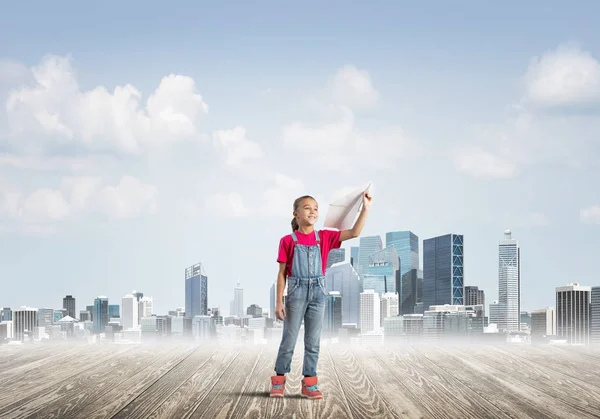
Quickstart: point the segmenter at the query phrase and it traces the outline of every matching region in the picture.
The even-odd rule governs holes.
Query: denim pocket
[[[298,280],[290,278],[288,278],[287,283],[287,294],[288,298],[298,289],[299,285],[299,284]]]
[[[323,280],[318,280],[318,285],[321,290],[326,297],[328,294],[327,289],[326,291],[325,281]]]

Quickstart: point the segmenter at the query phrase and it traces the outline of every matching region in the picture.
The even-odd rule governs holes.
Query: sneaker
[[[317,377],[305,377],[302,381],[302,391],[301,393],[302,397],[306,397],[310,399],[322,399],[322,393],[318,389],[317,381],[318,382]]]
[[[283,397],[285,388],[285,376],[272,376],[271,379],[271,386],[270,397]]]

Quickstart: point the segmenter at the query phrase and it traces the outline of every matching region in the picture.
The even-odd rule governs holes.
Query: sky
[[[387,231],[412,230],[421,240],[449,233],[465,235],[465,284],[483,287],[488,304],[498,298],[498,243],[509,228],[521,247],[522,310],[554,306],[556,287],[572,282],[600,286],[598,255],[600,244],[600,28],[597,24],[600,6],[596,1],[565,2],[549,1],[486,3],[466,0],[455,2],[335,2],[203,4],[196,2],[126,2],[5,4],[0,24],[0,306],[62,307],[62,298],[69,293],[76,298],[78,312],[102,294],[113,304],[134,290],[152,297],[156,315],[184,306],[184,269],[201,261],[208,276],[208,304],[227,314],[237,280],[244,289],[244,305],[256,304],[269,309],[269,290],[277,275],[277,251],[280,238],[290,232],[293,199],[306,193],[316,197],[320,205],[322,226],[329,201],[372,181],[373,204],[362,235],[385,235]],[[343,247],[359,246],[356,238]]]

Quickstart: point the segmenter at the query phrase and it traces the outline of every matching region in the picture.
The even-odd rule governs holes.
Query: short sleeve
[[[277,262],[282,263],[287,263],[288,261],[289,249],[289,240],[287,240],[287,235],[280,240],[278,252]]]
[[[337,230],[323,230],[323,231],[326,235],[326,239],[328,243],[330,249],[337,249],[341,247],[341,243],[340,239],[341,231]]]

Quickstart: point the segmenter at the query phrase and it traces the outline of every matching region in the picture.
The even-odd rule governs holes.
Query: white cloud
[[[459,171],[478,177],[498,178],[503,179],[512,177],[516,174],[517,168],[514,162],[510,161],[508,157],[499,156],[477,147],[465,147],[457,150],[452,157],[456,167]]]
[[[330,86],[331,92],[334,98],[339,103],[354,108],[369,108],[375,105],[378,100],[378,93],[374,87],[367,71],[358,69],[354,66],[350,65],[346,65],[338,70],[333,79]]]
[[[328,170],[341,171],[347,174],[366,168],[381,170],[390,168],[397,164],[398,160],[425,154],[424,148],[413,139],[409,138],[400,126],[389,126],[374,132],[362,132],[357,128],[353,112],[348,107],[341,107],[338,111],[337,121],[328,122],[319,126],[313,127],[297,122],[288,125],[283,128],[283,145],[288,151],[305,154],[309,160]]]
[[[600,224],[600,205],[594,205],[581,209],[580,214],[580,218],[581,222],[588,224]]]
[[[261,205],[261,215],[283,217],[287,217],[292,218],[294,200],[300,196],[308,194],[301,178],[293,178],[277,172],[274,176],[274,185],[266,189],[264,193],[264,205]]]
[[[217,216],[237,218],[247,216],[249,211],[244,204],[242,195],[234,191],[229,193],[218,193],[211,196],[206,200],[205,205],[206,210],[210,213]]]
[[[54,231],[54,223],[72,217],[90,214],[100,214],[115,219],[131,218],[144,213],[156,213],[158,196],[156,188],[152,185],[147,185],[132,176],[123,176],[117,185],[105,185],[100,177],[78,177],[64,178],[60,188],[56,189],[46,188],[40,188],[28,193],[23,193],[14,186],[4,183],[0,183],[0,224],[12,223],[18,225],[22,231],[33,232],[37,231],[44,232]]]
[[[247,160],[254,160],[263,157],[264,153],[258,143],[251,141],[246,138],[246,131],[244,127],[238,126],[230,130],[221,130],[213,132],[213,140],[216,148],[225,155],[226,164],[229,166],[238,166]]]
[[[16,169],[25,170],[62,172],[81,172],[97,170],[100,167],[108,165],[111,160],[107,158],[102,158],[98,156],[93,158],[89,157],[57,156],[45,156],[40,154],[18,155],[0,153],[0,167],[8,167]]]
[[[525,99],[538,105],[553,107],[554,106],[572,106],[587,105],[591,103],[600,103],[600,63],[588,52],[581,49],[578,45],[569,43],[560,46],[554,51],[548,52],[541,57],[533,57],[525,76],[526,90]]]
[[[143,213],[147,213],[154,214],[157,210],[158,192],[156,186],[144,184],[138,179],[131,176],[123,176],[118,184],[114,186],[103,186],[97,193],[95,199],[101,211],[110,217],[117,219],[133,218]]]
[[[141,92],[131,85],[117,86],[111,93],[102,85],[86,92],[81,90],[68,57],[49,56],[43,59],[40,64],[31,70],[35,85],[14,90],[9,94],[6,106],[12,144],[22,148],[80,144],[91,150],[114,150],[130,153],[139,153],[147,148],[179,140],[198,137],[197,118],[208,111],[208,106],[197,92],[194,80],[186,76],[172,74],[163,78],[157,88],[143,106]]]

